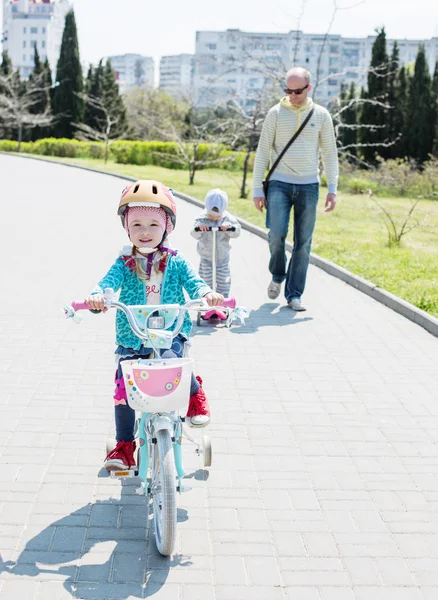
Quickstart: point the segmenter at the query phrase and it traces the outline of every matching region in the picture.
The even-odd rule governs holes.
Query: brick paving
[[[113,313],[98,317],[87,315],[80,326],[64,321],[60,309],[70,299],[83,297],[110,265],[126,238],[114,213],[123,181],[111,177],[9,156],[0,156],[2,178],[0,344],[1,411],[0,428],[0,600],[126,599],[151,597],[158,600],[435,600],[438,596],[438,340],[417,326],[345,284],[311,266],[306,294],[307,313],[295,314],[280,302],[267,300],[267,243],[246,232],[233,244],[232,270],[234,295],[252,311],[246,326],[223,330],[202,327],[193,339],[196,361],[212,406],[213,467],[206,472],[188,444],[184,449],[189,483],[194,489],[180,498],[177,553],[168,559],[157,555],[145,499],[134,495],[134,481],[124,484],[99,476],[106,436],[112,432]],[[195,241],[187,234],[197,208],[181,203],[174,243],[196,262]]]

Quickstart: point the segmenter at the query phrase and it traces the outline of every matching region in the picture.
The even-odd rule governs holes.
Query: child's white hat
[[[218,214],[222,214],[227,208],[228,204],[228,196],[226,192],[218,188],[211,190],[207,192],[205,199],[205,205],[208,212],[214,212]]]

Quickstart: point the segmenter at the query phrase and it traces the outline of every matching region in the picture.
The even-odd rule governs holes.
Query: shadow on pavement
[[[188,566],[192,564],[190,557],[176,554],[169,557],[162,557],[156,549],[152,519],[149,515],[148,503],[145,497],[135,495],[134,491],[138,484],[137,480],[129,480],[121,486],[121,497],[90,503],[53,522],[28,541],[15,560],[4,560],[0,554],[0,573],[8,573],[19,578],[34,577],[40,580],[58,581],[73,598],[125,599],[153,597],[165,583],[171,568],[177,566]],[[185,509],[178,509],[178,522],[186,521],[190,517]]]
[[[230,331],[235,334],[251,334],[263,327],[282,327],[312,321],[314,317],[308,316],[297,316],[303,313],[294,312],[289,306],[281,306],[277,303],[273,302],[266,302],[257,309],[251,311],[244,325],[237,323],[230,328]],[[194,323],[193,336],[200,336],[212,335],[226,327],[220,323],[208,323],[198,326]]]

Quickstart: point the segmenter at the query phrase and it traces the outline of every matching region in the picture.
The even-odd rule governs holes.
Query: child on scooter
[[[224,296],[212,291],[208,285],[197,276],[193,268],[180,252],[169,247],[167,236],[173,231],[176,221],[176,207],[172,191],[160,182],[141,180],[124,188],[119,205],[118,213],[132,245],[115,262],[85,302],[92,310],[104,310],[103,290],[110,287],[116,292],[120,289],[120,302],[131,305],[185,304],[184,289],[192,299],[204,297],[210,306],[220,305]],[[132,467],[135,463],[134,452],[135,448],[134,433],[135,411],[129,407],[120,363],[124,360],[149,356],[153,349],[143,347],[142,341],[131,331],[125,315],[121,310],[116,313],[116,335],[118,366],[115,377],[115,420],[117,445],[105,458],[105,468],[110,471]],[[203,389],[201,377],[192,375],[190,397],[187,416],[192,426],[203,427],[210,422],[209,405]],[[182,357],[185,343],[190,336],[191,318],[186,314],[181,333],[173,339],[172,349],[161,353],[166,357]]]
[[[213,277],[212,271],[213,267],[212,244],[211,234],[208,233],[210,227],[218,227],[216,255],[216,279],[217,291],[227,297],[230,293],[231,280],[230,271],[230,238],[236,238],[240,235],[241,227],[236,218],[226,210],[228,205],[228,195],[220,188],[208,191],[205,198],[205,210],[195,221],[191,235],[198,240],[197,251],[200,256],[199,275],[208,285],[212,285]],[[201,231],[195,231],[196,227]]]

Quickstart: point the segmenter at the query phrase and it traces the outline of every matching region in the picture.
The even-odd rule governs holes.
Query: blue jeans
[[[288,302],[293,298],[300,298],[304,291],[310,256],[311,244],[316,218],[316,210],[319,194],[319,184],[294,184],[275,181],[269,182],[268,191],[266,225],[269,230],[269,247],[271,255],[269,269],[274,282],[281,283],[286,279],[285,290],[285,297]],[[292,206],[294,210],[294,240],[292,256],[286,272],[286,264],[285,241],[288,233],[290,214]]]

